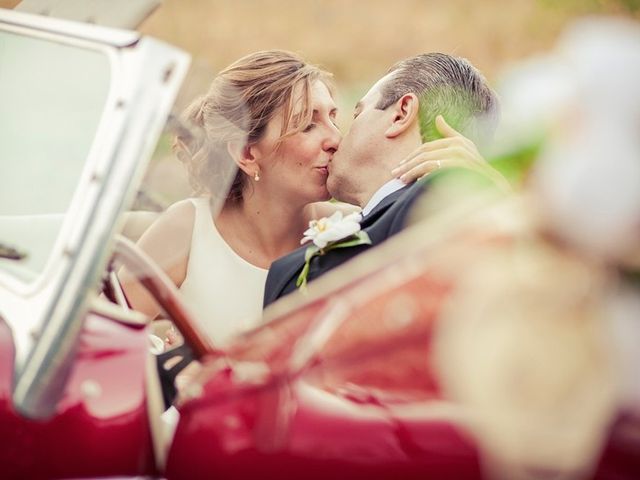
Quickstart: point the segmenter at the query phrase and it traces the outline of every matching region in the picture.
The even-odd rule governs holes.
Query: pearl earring
[[[254,181],[258,182],[260,179],[259,171],[257,169],[256,171],[253,178],[254,178]]]

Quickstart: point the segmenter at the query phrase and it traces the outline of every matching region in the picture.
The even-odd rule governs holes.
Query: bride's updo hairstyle
[[[183,127],[174,140],[173,148],[178,158],[187,168],[190,183],[196,194],[225,195],[229,177],[233,175],[235,164],[228,152],[227,145],[229,141],[240,142],[244,145],[251,145],[260,140],[265,133],[268,122],[282,111],[283,118],[281,133],[276,145],[276,149],[284,139],[301,131],[310,122],[312,114],[310,94],[312,84],[319,79],[330,87],[330,74],[306,62],[294,53],[277,50],[269,50],[251,54],[238,60],[222,71],[215,77],[206,95],[197,98],[182,114]],[[227,201],[240,201],[249,177],[239,168],[226,195]]]

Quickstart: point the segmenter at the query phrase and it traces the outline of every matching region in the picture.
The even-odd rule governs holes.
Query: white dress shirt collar
[[[389,195],[397,191],[406,186],[406,184],[400,180],[395,178],[386,183],[376,191],[367,204],[366,204],[361,213],[362,213],[363,217],[367,215],[385,198]]]

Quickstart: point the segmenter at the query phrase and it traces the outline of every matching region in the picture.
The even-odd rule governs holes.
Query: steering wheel
[[[165,405],[168,409],[176,395],[175,378],[190,362],[211,355],[219,355],[223,353],[212,345],[209,339],[200,328],[180,296],[177,288],[165,273],[132,241],[121,235],[116,235],[113,256],[103,282],[103,291],[106,297],[126,310],[131,309],[113,267],[115,263],[123,265],[146,289],[177,328],[184,339],[184,344],[178,347],[157,355],[156,360],[160,378]],[[180,361],[174,362],[170,361],[181,356]]]

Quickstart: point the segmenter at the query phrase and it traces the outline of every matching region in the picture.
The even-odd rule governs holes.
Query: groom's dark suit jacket
[[[368,234],[371,240],[371,245],[362,245],[332,250],[321,256],[317,256],[311,259],[307,280],[311,281],[328,271],[344,263],[367,249],[377,246],[391,236],[399,232],[405,225],[407,215],[415,201],[426,188],[425,182],[417,182],[393,193],[384,198],[369,214],[363,217],[361,224],[362,229]],[[277,260],[271,265],[266,282],[264,300],[265,307],[284,295],[296,290],[296,281],[303,267],[307,245]]]

